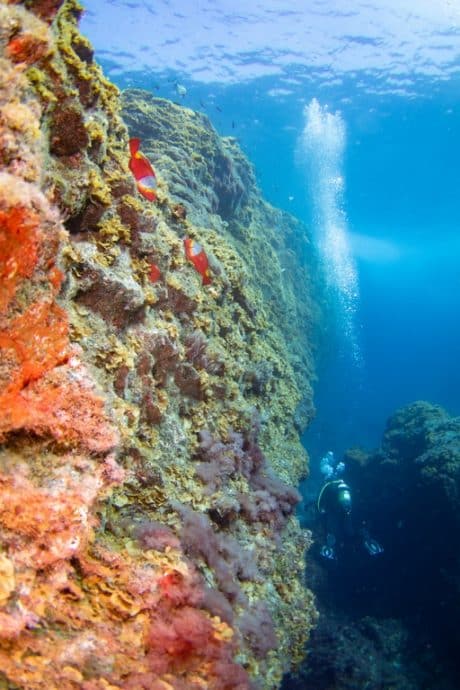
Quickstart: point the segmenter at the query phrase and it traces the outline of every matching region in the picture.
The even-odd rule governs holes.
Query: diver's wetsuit
[[[325,483],[320,492],[317,502],[318,511],[322,515],[324,527],[326,533],[325,543],[321,550],[321,555],[331,560],[335,560],[338,552],[342,551],[347,542],[347,548],[355,549],[364,547],[369,555],[374,556],[383,552],[383,547],[373,538],[369,534],[363,523],[356,532],[353,528],[351,513],[352,504],[350,487],[343,479],[335,479]]]
[[[322,516],[326,534],[334,537],[339,549],[343,546],[343,542],[354,535],[351,518],[351,506],[350,487],[341,479],[328,481],[322,488],[318,497],[317,504],[318,510]],[[345,505],[341,499],[347,491],[349,500]]]

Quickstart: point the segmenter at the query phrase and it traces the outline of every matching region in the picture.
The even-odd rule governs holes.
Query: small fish
[[[140,143],[140,139],[136,138],[129,139],[130,154],[129,167],[136,181],[138,192],[150,201],[156,200],[156,176],[152,166],[146,156],[139,151]]]
[[[185,86],[178,83],[177,82],[175,87],[176,89],[176,93],[182,98],[184,98],[186,96],[187,92],[187,90]]]
[[[217,105],[215,106],[217,111],[220,113],[222,113],[222,108],[219,106]]]
[[[184,245],[186,258],[193,264],[196,270],[202,277],[202,284],[207,285],[211,283],[211,276],[208,259],[203,247],[192,239],[188,237],[184,239]]]
[[[236,126],[236,124],[234,120],[232,120],[231,125],[231,126],[233,130]]]

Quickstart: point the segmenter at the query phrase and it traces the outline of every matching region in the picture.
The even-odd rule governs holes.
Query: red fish
[[[149,272],[148,274],[150,282],[154,283],[158,281],[159,280],[161,276],[161,272],[157,265],[154,263],[150,263],[149,268]]]
[[[146,156],[139,150],[140,142],[140,138],[133,138],[129,140],[130,155],[129,167],[136,181],[138,190],[144,197],[150,201],[156,200],[156,192],[154,191],[156,187],[156,176],[152,166]]]
[[[211,274],[210,272],[208,258],[202,246],[189,237],[184,239],[185,254],[187,259],[192,262],[196,270],[202,277],[202,284],[207,285],[211,283]]]

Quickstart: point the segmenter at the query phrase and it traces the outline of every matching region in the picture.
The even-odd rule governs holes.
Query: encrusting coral
[[[301,266],[279,241],[279,254],[293,275],[284,280],[280,261],[269,248],[279,221],[295,236],[295,223],[261,202],[249,167],[234,142],[222,143],[209,125],[186,110],[174,109],[176,136],[195,150],[196,178],[172,177],[172,150],[154,151],[159,198],[155,205],[140,198],[128,168],[128,130],[121,118],[118,92],[93,61],[93,50],[76,26],[82,9],[75,0],[2,3],[0,7],[0,516],[0,688],[108,690],[118,688],[241,690],[251,687],[278,688],[283,672],[299,661],[316,614],[312,597],[302,584],[305,550],[310,542],[293,515],[298,496],[294,487],[308,464],[293,421],[297,403],[311,404],[311,331],[314,307],[310,295],[298,309],[292,286],[294,280],[312,281],[306,265]],[[212,284],[206,287],[184,256],[183,236],[194,237],[209,249]],[[213,183],[198,141],[207,142],[216,175]],[[288,340],[299,334],[301,352],[288,347]],[[270,257],[266,274],[259,264],[261,252]],[[137,112],[133,108],[129,126],[136,130]],[[201,191],[198,197],[185,193],[190,186]],[[185,126],[190,121],[197,137]]]

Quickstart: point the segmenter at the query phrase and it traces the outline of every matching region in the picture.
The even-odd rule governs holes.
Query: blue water
[[[236,137],[256,169],[259,184],[267,200],[306,221],[320,245],[321,231],[312,161],[325,153],[300,145],[305,125],[304,109],[316,98],[320,107],[343,122],[343,147],[335,164],[341,179],[340,193],[329,198],[328,217],[338,218],[346,241],[347,265],[353,274],[346,300],[335,294],[339,304],[329,341],[323,348],[315,394],[317,417],[304,440],[314,460],[330,448],[339,453],[351,445],[377,446],[388,415],[401,405],[422,398],[446,407],[452,414],[460,414],[460,270],[460,13],[447,0],[436,3],[387,0],[373,3],[357,2],[352,12],[347,2],[291,2],[290,7],[300,17],[290,20],[284,4],[274,0],[245,9],[245,3],[204,1],[192,11],[184,1],[113,3],[89,0],[83,27],[95,45],[96,56],[119,87],[138,86],[208,114],[219,133]],[[339,260],[334,266],[323,251],[324,269],[344,285]],[[117,45],[119,23],[130,43]],[[253,31],[246,37],[247,14]],[[299,18],[311,10],[308,20]]]

